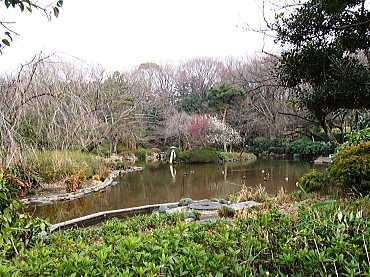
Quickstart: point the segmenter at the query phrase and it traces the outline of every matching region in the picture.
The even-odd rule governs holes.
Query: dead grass
[[[262,205],[251,208],[241,210],[236,213],[235,217],[240,218],[255,218],[260,213],[265,213],[274,208],[282,213],[293,216],[296,216],[298,211],[297,204],[302,200],[295,195],[286,193],[283,188],[280,189],[277,195],[273,196],[269,195],[265,190],[265,188],[260,185],[256,187],[244,187],[239,193],[237,200],[238,202],[249,201],[253,200],[261,203]]]
[[[256,187],[250,187],[244,186],[237,196],[237,202],[251,201],[251,200],[259,202],[261,202],[261,203],[266,201],[270,198],[269,197],[265,190],[265,186],[264,188],[261,184]]]

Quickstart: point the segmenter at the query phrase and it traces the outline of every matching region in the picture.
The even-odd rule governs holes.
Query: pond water
[[[152,204],[171,202],[175,202],[184,197],[189,197],[195,200],[210,198],[225,198],[229,194],[239,191],[242,185],[255,186],[262,183],[268,193],[276,194],[282,186],[288,193],[297,190],[296,181],[305,173],[318,166],[306,162],[266,160],[258,160],[242,163],[183,165],[176,165],[172,167],[167,164],[157,164],[147,165],[143,171],[126,174],[118,179],[118,184],[106,191],[75,200],[44,206],[32,207],[28,211],[35,216],[49,219],[51,223],[55,223],[102,211]]]

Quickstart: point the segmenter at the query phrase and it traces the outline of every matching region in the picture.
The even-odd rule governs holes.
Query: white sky
[[[243,31],[239,26],[246,22],[258,26],[261,19],[261,11],[257,6],[258,0],[115,0],[111,1],[85,0],[65,0],[59,17],[49,22],[45,16],[35,12],[31,15],[16,13],[11,10],[6,10],[2,2],[0,8],[0,20],[13,20],[18,22],[12,26],[21,35],[16,37],[11,47],[5,49],[0,57],[0,72],[10,71],[40,51],[48,53],[54,52],[60,55],[70,57],[76,57],[88,63],[100,64],[109,70],[123,70],[144,62],[155,62],[159,63],[174,62],[201,56],[210,56],[214,57],[255,55],[261,52],[263,44],[263,38],[259,34]]]

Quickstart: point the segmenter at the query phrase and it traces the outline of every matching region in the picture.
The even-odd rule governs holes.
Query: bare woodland
[[[230,104],[224,123],[240,135],[243,144],[256,137],[274,138],[278,136],[290,136],[308,134],[316,122],[305,119],[304,111],[296,110],[290,102],[291,92],[279,86],[274,76],[275,58],[238,59],[196,58],[175,66],[150,63],[142,64],[131,71],[110,73],[97,66],[89,66],[63,61],[54,56],[45,56],[39,53],[32,61],[20,66],[18,72],[0,77],[0,147],[2,164],[5,166],[23,159],[22,154],[34,150],[76,150],[89,152],[96,151],[100,144],[107,141],[112,144],[113,150],[118,143],[123,143],[128,149],[135,149],[140,146],[155,147],[174,145],[187,149],[197,146],[207,146],[207,142],[198,139],[193,140],[190,131],[193,114],[214,116],[221,119],[222,115],[219,110],[210,107],[207,97],[209,90],[222,84],[228,84],[243,91],[243,95]]]

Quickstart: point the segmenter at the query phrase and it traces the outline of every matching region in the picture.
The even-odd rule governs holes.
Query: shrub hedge
[[[286,154],[297,154],[313,156],[326,155],[333,153],[335,148],[333,144],[329,142],[319,141],[314,142],[307,138],[303,138],[290,142],[285,139],[281,138],[270,140],[259,138],[254,140],[248,148],[248,151],[257,154],[267,153]]]
[[[215,150],[211,148],[204,148],[200,149],[196,149],[191,151],[182,151],[176,150],[177,158],[178,159],[186,163],[209,163],[218,162],[221,158],[218,152]]]

